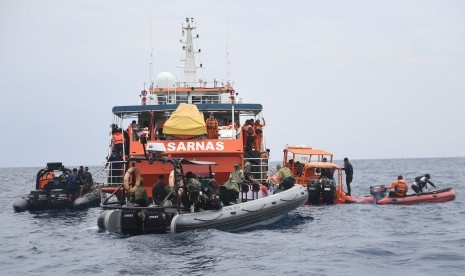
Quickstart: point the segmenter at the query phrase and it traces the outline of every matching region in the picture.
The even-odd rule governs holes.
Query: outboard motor
[[[334,180],[330,179],[326,179],[322,181],[322,191],[323,203],[326,204],[334,204],[334,200],[336,192],[336,184]]]
[[[320,194],[320,184],[318,180],[309,180],[307,184],[308,198],[309,204],[311,204],[315,205],[319,204]]]
[[[30,192],[29,199],[29,204],[30,210],[44,210],[48,208],[48,198],[46,192],[43,190],[34,190]]]
[[[62,189],[54,189],[50,191],[50,205],[51,209],[66,209],[68,206],[68,196],[66,192]]]
[[[370,186],[370,194],[374,196],[376,202],[377,202],[381,199],[385,197],[386,191],[386,189],[385,185],[379,185],[377,186]]]
[[[121,213],[121,233],[123,234],[136,235],[141,234],[141,221],[139,217],[139,210],[129,209],[123,209]]]
[[[157,207],[153,208],[148,208],[145,210],[144,217],[144,233],[147,234],[164,234],[166,231],[166,214],[163,207]]]
[[[108,210],[106,210],[101,213],[100,214],[97,220],[97,224],[100,232],[101,231],[106,230],[105,224],[105,220],[108,212]]]

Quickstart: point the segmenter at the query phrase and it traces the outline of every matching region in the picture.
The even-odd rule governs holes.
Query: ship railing
[[[254,180],[255,180],[261,183],[267,182],[269,177],[269,162],[267,158],[263,158],[257,157],[259,158],[246,158],[245,157],[244,162],[250,162],[251,164],[251,172]]]
[[[126,167],[126,161],[109,161],[111,162],[106,162],[104,169],[103,186],[113,187],[114,186],[115,187],[123,185],[124,173],[125,175]]]

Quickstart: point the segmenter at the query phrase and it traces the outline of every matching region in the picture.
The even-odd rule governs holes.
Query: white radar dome
[[[175,84],[175,78],[171,73],[167,72],[160,72],[156,77],[155,83],[157,88],[173,88]]]

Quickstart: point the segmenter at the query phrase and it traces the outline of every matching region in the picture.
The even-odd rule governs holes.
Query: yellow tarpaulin
[[[172,113],[170,117],[165,123],[163,129],[163,133],[169,135],[194,135],[194,136],[206,134],[206,127],[204,118],[203,114],[199,111],[195,105],[189,104],[181,103],[176,110]]]

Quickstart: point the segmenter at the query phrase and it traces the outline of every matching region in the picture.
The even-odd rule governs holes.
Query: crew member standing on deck
[[[214,118],[212,111],[206,121],[207,134],[207,138],[210,139],[218,139],[218,135],[219,127],[218,121]]]
[[[117,128],[112,130],[113,144],[113,149],[117,151],[118,152],[122,152],[123,150],[123,134],[121,129],[119,128]]]
[[[256,136],[255,143],[255,149],[260,152],[262,151],[263,132],[263,130],[264,124],[261,124],[261,120],[257,119],[254,124],[254,128]]]
[[[348,190],[347,195],[351,196],[351,189],[350,185],[353,179],[353,168],[347,157],[345,157],[344,160],[344,167],[341,169],[345,171],[346,176],[346,180],[347,190]]]

